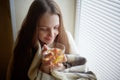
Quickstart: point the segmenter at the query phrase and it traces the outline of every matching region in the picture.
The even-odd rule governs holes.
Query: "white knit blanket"
[[[95,74],[91,71],[85,71],[85,66],[83,65],[79,66],[75,66],[70,68],[68,68],[62,71],[54,70],[51,71],[52,76],[53,76],[58,80],[97,80]]]
[[[53,76],[58,80],[97,80],[95,74],[91,71],[87,71],[86,68],[85,63],[87,62],[81,59],[85,59],[85,58],[78,56],[74,57],[76,56],[72,57],[70,55],[70,59],[73,59],[71,61],[69,60],[71,64],[71,67],[68,68],[62,71],[56,70],[51,70],[51,72],[52,76]]]

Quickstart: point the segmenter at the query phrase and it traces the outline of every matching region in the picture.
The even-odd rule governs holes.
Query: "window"
[[[76,13],[76,23],[75,36],[75,40],[78,45],[80,51],[80,55],[81,55],[87,58],[87,64],[89,67],[89,69],[93,71],[97,76],[98,80],[119,80],[120,78],[119,73],[120,75],[120,0],[77,0],[76,2],[77,6]]]

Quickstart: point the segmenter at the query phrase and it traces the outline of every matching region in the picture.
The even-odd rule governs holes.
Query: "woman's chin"
[[[48,45],[54,43],[52,42],[54,41],[49,41],[45,43]]]

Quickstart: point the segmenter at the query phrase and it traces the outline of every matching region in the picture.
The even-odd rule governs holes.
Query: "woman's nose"
[[[49,31],[49,36],[52,37],[54,36],[54,31],[52,30]]]

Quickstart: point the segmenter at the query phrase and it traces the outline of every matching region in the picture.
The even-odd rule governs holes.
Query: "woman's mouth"
[[[45,37],[44,39],[48,41],[52,41],[52,38],[50,37]]]

